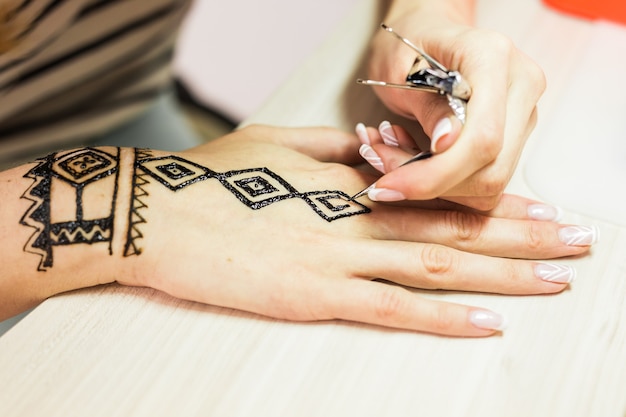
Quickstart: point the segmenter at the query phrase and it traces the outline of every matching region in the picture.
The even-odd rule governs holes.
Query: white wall
[[[177,75],[189,87],[200,102],[216,108],[236,120],[242,120],[255,111],[264,101],[340,22],[358,0],[221,0],[196,0],[183,26],[174,62],[174,69]]]

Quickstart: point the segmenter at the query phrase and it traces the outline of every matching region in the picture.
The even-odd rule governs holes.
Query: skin
[[[308,321],[342,319],[400,329],[448,335],[480,337],[496,334],[497,330],[476,327],[469,318],[482,308],[430,300],[413,293],[410,288],[458,290],[510,294],[540,294],[561,292],[567,285],[537,279],[533,267],[542,260],[586,254],[590,246],[568,246],[559,240],[558,231],[566,225],[530,220],[526,215],[528,206],[537,202],[515,196],[505,196],[491,212],[479,212],[441,200],[400,205],[367,203],[372,212],[327,222],[299,199],[283,200],[255,211],[240,202],[215,179],[198,182],[175,192],[152,179],[146,186],[145,208],[141,210],[146,222],[141,225],[140,255],[123,256],[120,250],[124,243],[125,217],[118,214],[111,255],[102,243],[55,247],[54,265],[44,272],[36,270],[40,259],[23,248],[34,230],[18,223],[31,204],[20,196],[34,183],[23,175],[35,165],[29,164],[0,173],[0,192],[4,199],[0,209],[0,255],[3,266],[0,278],[0,319],[9,317],[61,292],[117,281],[124,285],[152,287],[183,299],[248,311],[285,320]],[[175,155],[218,172],[267,166],[299,191],[342,190],[350,194],[372,182],[374,174],[350,166],[356,162],[358,142],[354,135],[328,128],[279,129],[266,126],[249,126],[203,146],[176,154],[153,151],[154,157]],[[97,192],[97,181],[85,195],[86,203],[110,205],[107,192]],[[132,168],[131,150],[121,149],[120,178]],[[72,198],[59,198],[60,191],[51,188],[52,202],[67,209],[76,203]],[[118,210],[129,197],[129,186],[119,185]]]
[[[413,140],[398,147],[385,145],[374,132],[371,145],[385,165],[387,174],[378,179],[376,187],[399,191],[406,199],[425,200],[440,197],[478,209],[487,210],[496,207],[514,171],[524,145],[535,125],[537,116],[536,105],[545,88],[545,77],[540,68],[508,39],[497,33],[473,27],[473,2],[453,0],[434,1],[428,0],[399,0],[391,1],[384,21],[398,33],[410,40],[448,68],[459,71],[472,88],[472,94],[467,107],[467,119],[464,126],[454,117],[445,99],[434,94],[379,87],[375,90],[382,101],[393,111],[408,118],[418,120],[430,138],[437,123],[446,116],[452,123],[452,130],[442,143],[439,156],[423,163],[397,167],[416,153]],[[403,84],[415,58],[415,52],[381,29],[376,33],[372,41],[369,69],[369,78]]]

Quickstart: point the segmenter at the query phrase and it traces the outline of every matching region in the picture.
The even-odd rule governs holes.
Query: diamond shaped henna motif
[[[342,218],[372,212],[369,208],[356,201],[352,200],[349,195],[341,191],[313,191],[313,192],[302,193],[302,197],[317,214],[329,222]]]
[[[98,149],[85,148],[85,149],[78,150],[62,156],[55,160],[52,167],[52,172],[56,177],[75,185],[88,183],[99,179],[109,175],[115,172],[117,167],[117,161],[116,157]]]
[[[252,209],[258,209],[278,201],[295,197],[299,197],[299,193],[292,186],[279,176],[266,168],[256,168],[252,169],[236,171],[231,171],[221,175],[218,178],[222,184],[242,202]]]
[[[137,162],[139,168],[170,189],[176,191],[194,183],[208,179],[216,175],[211,170],[179,157],[172,156],[162,157],[143,159]]]

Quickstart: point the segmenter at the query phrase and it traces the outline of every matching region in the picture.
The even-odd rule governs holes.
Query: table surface
[[[422,292],[424,296],[483,306],[506,314],[511,324],[504,335],[485,339],[458,339],[392,330],[346,322],[290,323],[237,311],[181,301],[152,290],[110,286],[87,289],[49,299],[0,339],[0,416],[167,416],[172,415],[253,416],[564,416],[624,417],[626,413],[626,255],[626,228],[602,210],[579,210],[575,202],[564,200],[565,222],[598,225],[602,239],[589,256],[567,261],[578,268],[578,278],[566,292],[557,295],[517,297],[449,292]],[[568,17],[546,8],[537,0],[479,0],[479,25],[505,33],[544,67],[550,85],[540,104],[540,118],[508,191],[561,203],[546,187],[537,192],[537,177],[548,183],[571,159],[565,146],[558,149],[549,168],[539,157],[552,147],[565,116],[560,112],[574,92],[581,103],[596,99],[583,123],[590,126],[616,122],[612,132],[626,133],[622,120],[601,122],[605,103],[571,86],[585,54],[593,52],[598,32],[603,37],[607,26]],[[377,0],[363,0],[328,39],[247,123],[261,122],[282,125],[329,125],[351,130],[358,120],[374,125],[386,118],[399,121],[383,109],[370,89],[353,83],[363,72],[363,60],[368,38],[380,20]],[[613,193],[624,194],[622,170],[600,183]],[[611,195],[594,206],[612,205]],[[575,131],[567,131],[565,139],[577,140]],[[626,84],[617,85],[624,97]]]

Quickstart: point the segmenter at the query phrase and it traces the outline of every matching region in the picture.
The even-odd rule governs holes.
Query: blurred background
[[[174,62],[177,91],[185,114],[202,136],[207,139],[220,136],[233,129],[236,125],[255,112],[281,83],[285,81],[304,59],[309,56],[341,21],[358,0],[317,0],[313,1],[267,0],[261,2],[250,0],[231,0],[227,2],[196,0],[186,19],[181,31]]]

